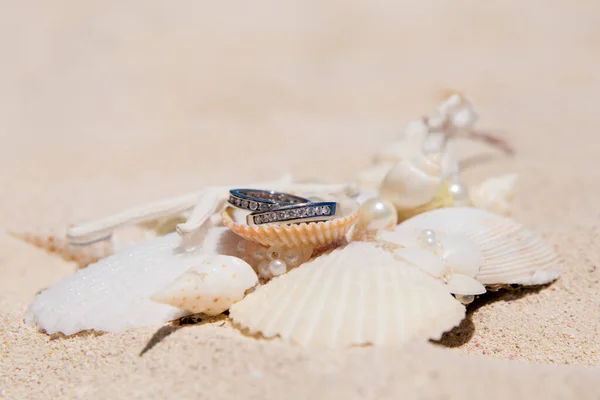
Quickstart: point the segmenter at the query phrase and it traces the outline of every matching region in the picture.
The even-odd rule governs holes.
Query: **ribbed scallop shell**
[[[238,235],[253,242],[268,246],[297,247],[310,246],[317,247],[326,246],[343,238],[356,221],[358,214],[358,203],[351,201],[340,203],[341,211],[341,216],[328,221],[285,225],[270,224],[256,225],[246,225],[245,220],[245,213],[228,206],[221,214],[223,223]]]
[[[465,308],[451,296],[441,283],[415,268],[395,259],[392,254],[370,243],[354,242],[343,248],[317,258],[259,288],[231,307],[229,316],[243,329],[247,329],[251,334],[258,333],[269,339],[278,336],[284,341],[306,347],[335,348],[367,345],[400,346],[410,340],[439,339],[444,332],[459,324],[465,315]]]
[[[402,223],[393,231],[380,233],[377,238],[405,246],[418,246],[421,233],[426,229],[430,229],[437,233],[463,236],[474,242],[482,252],[484,261],[475,278],[484,285],[508,284],[537,285],[548,283],[560,277],[560,260],[553,248],[537,233],[526,229],[512,219],[499,216],[488,211],[466,207],[457,207],[434,210],[416,216]]]

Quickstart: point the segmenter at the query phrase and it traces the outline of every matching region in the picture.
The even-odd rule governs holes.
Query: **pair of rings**
[[[285,225],[306,222],[315,222],[331,220],[336,217],[338,206],[338,202],[313,202],[305,198],[285,193],[265,190],[251,189],[235,189],[230,191],[230,196],[227,202],[234,207],[250,211],[251,212],[246,218],[247,225],[259,225],[268,223],[285,224]]]

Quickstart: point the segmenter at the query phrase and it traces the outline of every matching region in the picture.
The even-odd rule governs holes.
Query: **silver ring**
[[[337,217],[338,206],[338,202],[319,202],[315,203],[307,202],[307,203],[282,206],[275,209],[250,213],[246,218],[247,225],[260,225],[269,223],[286,224],[290,224],[325,221],[333,219]]]
[[[230,191],[230,196],[228,200],[228,203],[235,207],[247,210],[254,212],[255,211],[261,212],[270,210],[284,206],[296,204],[310,203],[310,200],[297,196],[286,193],[265,190],[251,189],[235,189]]]

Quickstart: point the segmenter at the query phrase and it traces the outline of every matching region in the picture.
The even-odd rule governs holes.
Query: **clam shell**
[[[377,239],[409,247],[413,246],[417,247],[421,246],[419,238],[424,229],[432,229],[436,234],[461,236],[473,242],[483,257],[483,261],[475,277],[479,282],[485,285],[507,284],[538,285],[553,281],[560,276],[560,260],[553,248],[537,233],[527,229],[513,220],[487,211],[468,207],[458,207],[434,210],[416,216],[402,223],[392,232],[381,231]],[[472,257],[480,257],[474,253]],[[456,255],[455,260],[461,258]]]
[[[176,307],[194,313],[203,313],[209,315],[217,315],[228,309],[233,304],[243,298],[246,291],[258,283],[258,277],[250,265],[241,259],[231,256],[217,255],[194,266],[151,297],[151,300]]]
[[[346,234],[356,221],[358,216],[358,203],[354,201],[340,201],[341,216],[328,221],[285,225],[270,224],[256,225],[247,225],[244,220],[248,212],[230,207],[226,208],[221,214],[223,223],[235,233],[247,240],[267,246],[298,247],[308,246],[319,247],[326,246],[339,240],[344,239]]]
[[[392,254],[370,243],[354,242],[343,248],[317,258],[286,274],[274,279],[231,307],[230,316],[237,325],[253,334],[259,333],[267,338],[280,337],[283,341],[306,347],[334,348],[369,345],[400,346],[410,340],[439,339],[444,332],[459,324],[465,315],[465,308],[451,296],[441,283],[413,267],[396,259]]]

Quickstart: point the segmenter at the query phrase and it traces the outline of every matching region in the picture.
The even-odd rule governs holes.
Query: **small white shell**
[[[494,213],[503,216],[509,216],[511,213],[511,206],[514,196],[514,189],[518,174],[508,174],[487,179],[477,186],[471,189],[471,200],[474,206]]]
[[[442,182],[440,160],[439,154],[428,156],[421,154],[410,160],[403,160],[394,166],[385,177],[381,186],[380,197],[385,200],[389,201],[399,209],[408,209],[418,207],[431,201],[439,190]]]
[[[452,274],[445,277],[445,281],[447,289],[453,294],[462,295],[479,295],[485,293],[486,291],[485,287],[475,279],[465,275],[457,274]]]
[[[271,281],[231,307],[230,315],[234,322],[251,333],[260,333],[267,338],[278,336],[284,341],[307,347],[343,347],[369,345],[400,346],[410,340],[439,339],[444,332],[459,324],[465,314],[465,308],[451,296],[441,283],[407,264],[396,259],[391,253],[365,242],[354,242],[343,248],[317,258]]]
[[[194,313],[203,313],[209,315],[217,315],[228,309],[233,304],[243,298],[246,291],[257,284],[258,278],[251,266],[241,259],[230,256],[218,255],[202,262],[198,265],[191,268],[167,286],[151,297],[153,301],[166,304]]]
[[[539,234],[526,229],[511,219],[499,216],[483,210],[467,207],[458,207],[433,210],[416,216],[402,223],[392,232],[381,231],[377,239],[406,246],[421,247],[420,236],[424,230],[431,229],[440,237],[457,235],[465,237],[476,245],[483,257],[483,261],[475,278],[484,285],[506,284],[539,285],[553,281],[560,276],[560,260],[553,248],[545,242]],[[455,264],[454,268],[460,270]]]

